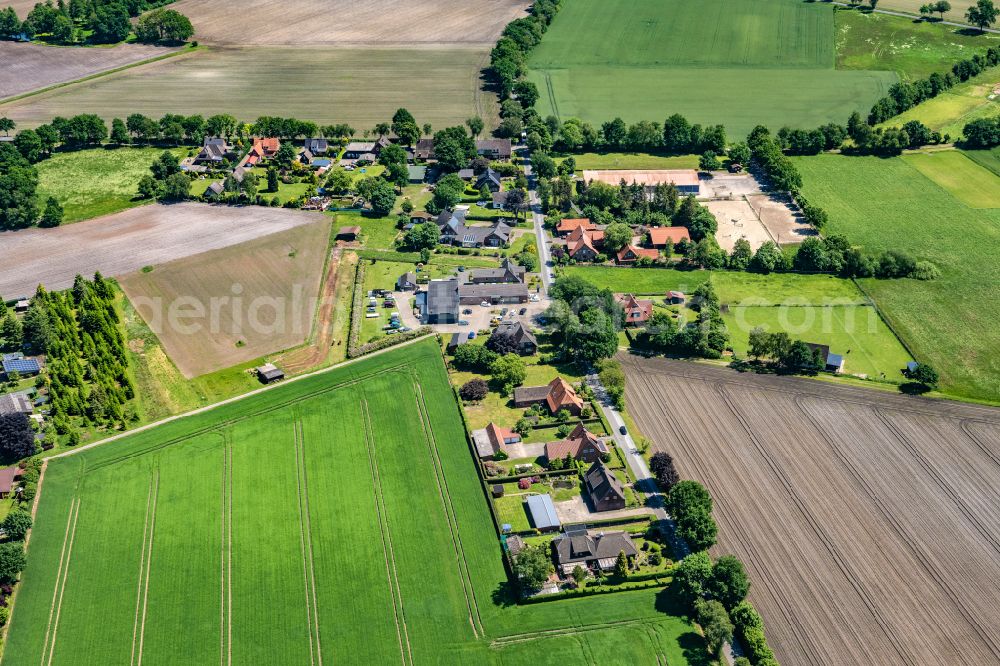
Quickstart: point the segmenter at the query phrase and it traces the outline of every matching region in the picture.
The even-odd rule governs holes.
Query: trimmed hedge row
[[[612,594],[620,592],[656,588],[662,587],[670,583],[671,577],[665,576],[661,579],[623,583],[612,587],[600,586],[588,587],[581,589],[563,591],[555,594],[538,595],[522,599],[521,604],[535,604],[572,598]]]
[[[755,666],[778,666],[778,662],[766,639],[763,620],[757,610],[747,601],[743,601],[732,609],[730,616],[739,639],[746,655]]]

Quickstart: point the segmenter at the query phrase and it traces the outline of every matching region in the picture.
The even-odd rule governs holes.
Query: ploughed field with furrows
[[[720,552],[734,553],[746,563],[753,583],[750,598],[765,618],[769,640],[782,664],[818,665],[998,663],[1000,651],[993,634],[1000,617],[1000,411],[825,384],[809,380],[736,374],[730,370],[667,360],[623,358],[628,377],[627,402],[639,429],[653,440],[655,449],[673,454],[681,475],[704,483],[715,499]]]

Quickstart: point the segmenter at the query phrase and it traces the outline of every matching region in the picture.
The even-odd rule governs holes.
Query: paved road
[[[524,170],[529,183],[529,202],[531,206],[533,223],[536,236],[540,263],[540,274],[546,296],[553,280],[552,274],[553,266],[547,233],[544,227],[545,216],[541,209],[540,201],[537,192],[537,179],[533,173],[530,158],[525,158],[524,163]]]

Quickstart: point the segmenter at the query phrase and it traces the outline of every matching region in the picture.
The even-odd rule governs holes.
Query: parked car
[[[467,326],[469,325],[469,321],[465,320],[459,320],[458,325],[463,326]]]
[[[468,339],[475,339],[476,337],[476,332],[474,331],[470,331],[468,334]]]
[[[509,311],[508,308],[502,308],[500,312],[500,316],[502,317],[506,315],[508,312]]]
[[[519,311],[519,315],[523,316],[524,315],[526,314],[527,310],[527,308],[521,308]]]
[[[619,429],[620,434],[624,436],[628,434],[627,429],[625,425],[621,425]]]
[[[458,266],[457,271],[460,273],[464,272],[466,270],[464,266]]]
[[[481,307],[489,307],[490,305],[491,304],[487,301],[482,301],[480,304]]]
[[[472,312],[474,311],[470,308],[465,308],[467,309],[463,309],[462,314],[466,314],[466,315],[474,313]]]

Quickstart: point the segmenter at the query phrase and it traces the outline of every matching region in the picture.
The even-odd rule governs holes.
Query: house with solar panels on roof
[[[41,366],[37,359],[31,358],[26,358],[21,352],[16,353],[4,354],[0,359],[5,379],[9,378],[12,373],[16,373],[22,377],[36,376],[41,372]]]

